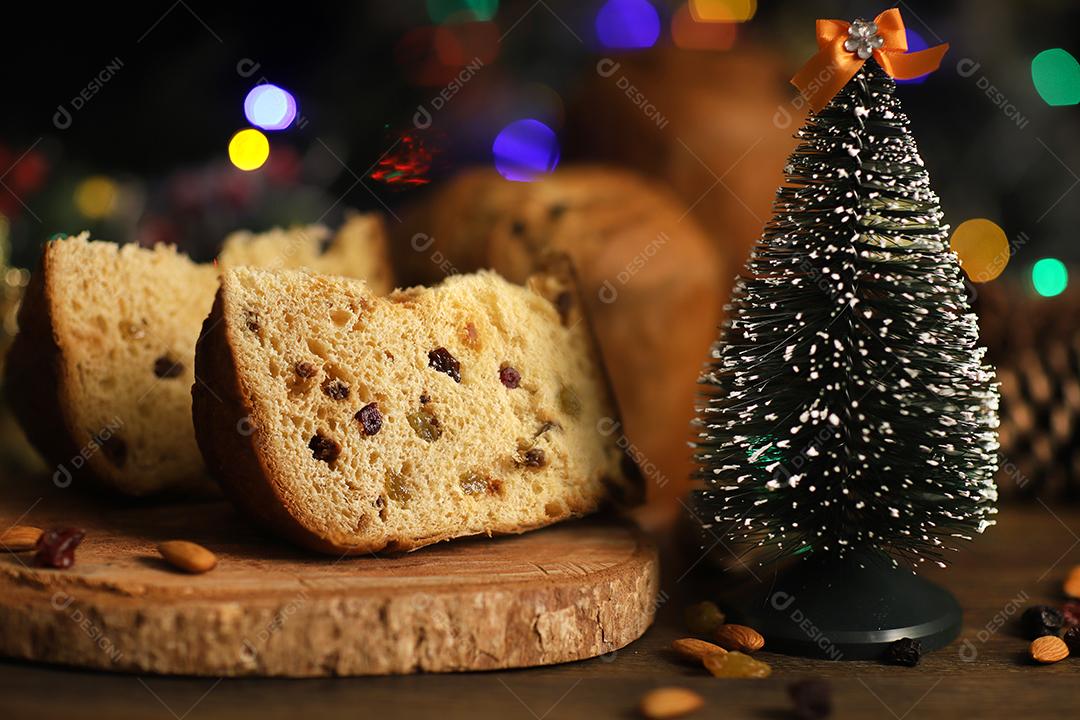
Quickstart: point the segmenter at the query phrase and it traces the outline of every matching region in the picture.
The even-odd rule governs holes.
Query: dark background
[[[367,169],[412,126],[413,112],[437,93],[442,84],[418,80],[425,50],[401,46],[408,32],[435,25],[424,0],[352,3],[223,3],[166,1],[128,4],[9,3],[5,13],[3,84],[7,101],[0,125],[0,157],[6,170],[0,210],[10,217],[14,264],[32,265],[39,243],[54,233],[90,228],[107,240],[172,241],[204,259],[230,229],[315,220],[339,197],[345,197],[324,220],[331,222],[343,207],[401,209],[464,165],[491,163],[491,142],[501,125],[540,109],[561,119],[562,163],[591,159],[635,165],[632,154],[595,148],[588,86],[599,56],[621,57],[597,46],[593,22],[600,1],[502,0],[492,20],[503,41],[477,81],[468,83],[424,136],[437,157],[426,186],[398,190],[367,179]],[[1077,53],[1078,5],[1066,0],[932,2],[915,0],[899,4],[906,20],[932,44],[940,37],[953,46],[940,70],[923,83],[899,89],[950,223],[983,216],[1002,225],[1010,239],[1026,232],[1022,256],[1030,262],[1049,254],[1076,261],[1077,191],[1072,189],[1080,167],[1078,108],[1046,106],[1032,86],[1029,61],[1041,50],[1059,46]],[[752,48],[775,58],[779,86],[814,52],[813,22],[816,17],[872,17],[890,4],[869,2],[761,0],[755,18],[741,26],[733,53]],[[271,164],[246,175],[228,166],[225,150],[230,135],[244,127],[243,96],[261,76],[296,95],[305,124],[271,136]],[[73,210],[71,196],[79,180],[98,173],[116,179],[133,199],[123,216],[95,224]],[[61,131],[53,116],[117,58],[123,64]],[[663,23],[658,47],[672,45],[667,22],[679,3],[656,1]],[[1026,122],[1010,119],[978,83],[992,84]],[[979,64],[973,76],[961,77],[956,63],[966,57]],[[248,78],[237,71],[240,62],[257,61],[259,70]],[[30,147],[35,167],[11,164]],[[15,187],[18,167],[32,181]],[[281,177],[275,185],[263,177],[273,168]]]

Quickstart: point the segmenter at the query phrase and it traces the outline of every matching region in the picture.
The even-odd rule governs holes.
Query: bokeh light
[[[1038,93],[1047,104],[1053,106],[1075,105],[1080,102],[1080,64],[1072,54],[1062,48],[1053,48],[1041,52],[1033,58],[1031,65],[1032,81]]]
[[[656,8],[647,0],[608,0],[599,10],[596,16],[595,25],[598,40],[607,48],[618,49],[637,49],[653,47],[660,35],[660,19]]]
[[[688,0],[692,18],[699,22],[745,22],[753,18],[757,8],[757,0]]]
[[[508,180],[520,182],[529,182],[554,170],[558,163],[560,155],[559,144],[555,132],[545,124],[533,119],[523,119],[511,123],[500,131],[493,144],[494,159],[496,168],[501,175]]]
[[[295,119],[297,111],[296,101],[292,95],[280,87],[270,84],[261,84],[252,89],[245,98],[244,105],[245,116],[250,123],[265,130],[277,131],[287,128]]]
[[[930,46],[919,33],[910,27],[905,27],[905,31],[908,48],[907,53],[917,52],[926,49]],[[918,84],[923,83],[930,74],[929,73],[908,79],[896,79],[897,85],[908,84]]]
[[[676,47],[691,50],[728,50],[732,48],[736,40],[738,24],[732,22],[721,22],[717,21],[701,22],[695,20],[691,12],[689,3],[684,3],[675,13],[671,22],[671,31],[672,39]]]
[[[239,170],[251,171],[259,168],[265,163],[269,156],[270,149],[268,140],[264,134],[253,128],[247,128],[236,133],[229,142],[228,151],[230,160]]]
[[[1032,281],[1034,288],[1039,295],[1046,297],[1052,297],[1060,294],[1066,289],[1068,282],[1068,270],[1061,260],[1054,258],[1043,258],[1036,262],[1032,268]]]
[[[488,21],[494,18],[499,5],[498,0],[426,0],[427,13],[434,23],[454,22]]]
[[[118,189],[115,182],[105,176],[91,176],[79,182],[74,191],[74,202],[77,209],[83,216],[92,219],[100,219],[109,216],[116,207],[118,195]]]
[[[974,218],[961,223],[954,231],[950,243],[951,248],[959,257],[961,266],[971,281],[977,283],[988,282],[999,276],[1009,262],[1010,250],[1006,234],[996,223],[984,218]]]

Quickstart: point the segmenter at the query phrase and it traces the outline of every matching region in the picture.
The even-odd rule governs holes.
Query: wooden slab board
[[[392,557],[339,558],[319,556],[281,544],[253,529],[225,501],[161,505],[106,503],[70,489],[59,492],[42,478],[35,493],[5,491],[0,506],[2,529],[14,523],[40,526],[74,525],[87,530],[74,567],[64,571],[34,567],[31,553],[0,552],[0,656],[126,672],[221,676],[329,676],[484,670],[553,664],[596,656],[622,647],[639,637],[652,622],[658,585],[658,563],[655,545],[631,524],[611,519],[586,519],[515,537],[466,539]],[[202,576],[175,571],[158,558],[155,544],[166,539],[188,539],[204,545],[218,554],[219,567]]]

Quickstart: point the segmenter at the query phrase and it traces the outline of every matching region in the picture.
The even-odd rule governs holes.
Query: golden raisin
[[[704,601],[688,606],[684,612],[684,619],[687,629],[694,635],[712,636],[717,629],[725,623],[726,617],[716,604],[710,601]]]
[[[563,412],[571,417],[576,418],[580,415],[582,408],[580,399],[575,389],[568,385],[563,385],[560,389],[558,396],[559,405]]]
[[[460,480],[460,484],[464,493],[471,496],[501,494],[502,486],[500,481],[481,474],[476,472],[469,472],[462,475]]]
[[[765,678],[771,674],[771,668],[767,663],[757,660],[746,654],[736,651],[724,653],[716,653],[708,655],[703,659],[703,664],[713,676],[728,678]]]
[[[428,442],[433,442],[442,436],[442,427],[438,420],[433,414],[421,410],[407,414],[407,421],[417,435],[422,439]]]
[[[411,492],[404,476],[400,473],[391,470],[386,473],[384,482],[385,494],[390,500],[403,505],[407,504],[411,497]]]

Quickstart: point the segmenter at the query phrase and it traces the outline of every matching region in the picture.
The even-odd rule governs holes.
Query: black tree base
[[[957,601],[947,590],[902,568],[894,568],[878,560],[867,562],[861,568],[853,558],[846,561],[808,557],[770,575],[756,571],[761,581],[728,598],[729,621],[754,627],[766,638],[766,650],[801,656],[840,660],[880,659],[889,644],[904,637],[920,640],[924,652],[943,647],[956,638],[961,629],[962,613]]]

